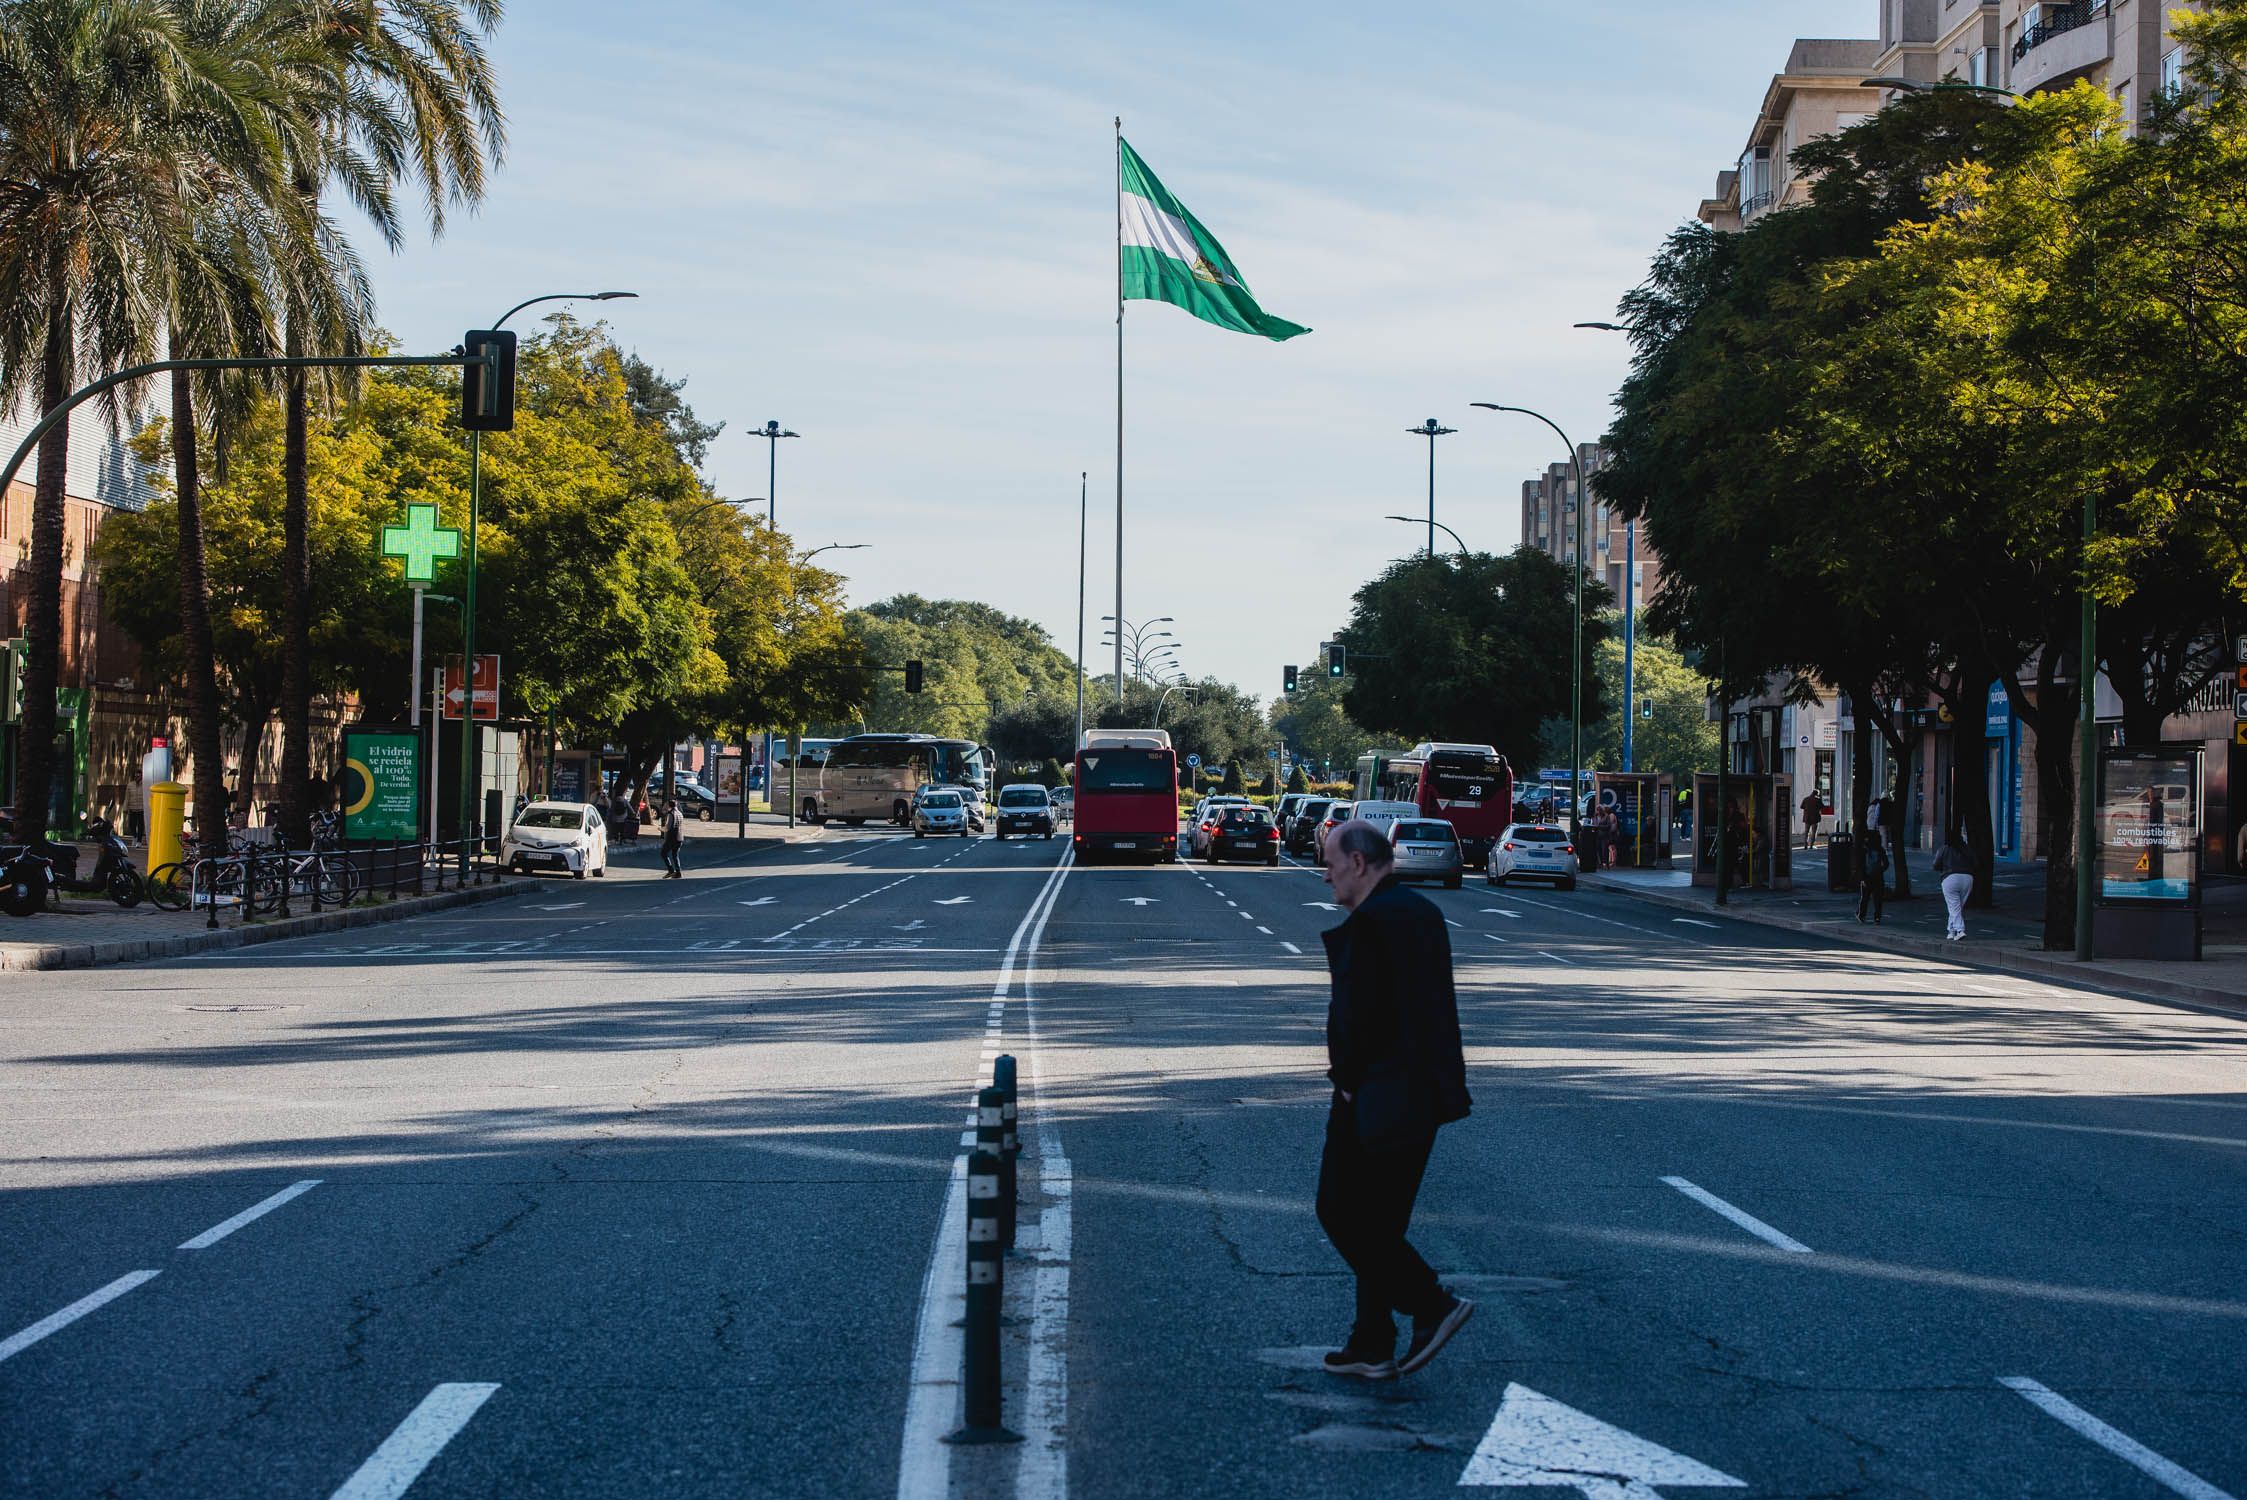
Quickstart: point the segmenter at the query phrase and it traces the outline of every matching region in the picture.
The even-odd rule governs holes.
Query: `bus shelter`
[[[1654,773],[1599,772],[1595,777],[1595,810],[1614,814],[1615,822],[1608,863],[1619,868],[1664,868],[1673,856],[1671,829],[1675,811],[1676,789],[1674,776]]]
[[[1718,797],[1719,776],[1713,772],[1694,773],[1693,798],[1696,813],[1692,880],[1695,885],[1717,884],[1719,829],[1730,825],[1731,889],[1789,890],[1792,886],[1791,859],[1794,810],[1791,775],[1771,773],[1743,773],[1727,776],[1724,799]]]

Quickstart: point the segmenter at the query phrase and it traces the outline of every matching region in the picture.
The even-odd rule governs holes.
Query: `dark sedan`
[[[1323,797],[1315,797],[1298,804],[1284,828],[1284,840],[1287,852],[1296,855],[1310,854],[1314,851],[1316,830],[1335,799]]]
[[[1209,833],[1204,859],[1212,863],[1228,860],[1254,860],[1277,866],[1280,857],[1279,834],[1267,810],[1256,806],[1226,806],[1218,810],[1215,826]]]

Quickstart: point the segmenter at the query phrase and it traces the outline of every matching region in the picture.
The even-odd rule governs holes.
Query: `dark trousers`
[[[665,840],[661,848],[662,857],[667,872],[674,875],[683,874],[680,861],[680,844]]]
[[[1357,1276],[1354,1336],[1395,1339],[1392,1311],[1415,1317],[1439,1316],[1448,1303],[1436,1275],[1405,1237],[1434,1139],[1433,1132],[1405,1145],[1370,1150],[1359,1141],[1353,1107],[1336,1097],[1330,1111],[1317,1189],[1316,1216],[1332,1243]]]
[[[1883,918],[1885,894],[1884,876],[1877,874],[1867,874],[1861,882],[1860,900],[1857,914],[1860,921],[1864,920],[1869,905],[1871,915],[1876,922]]]

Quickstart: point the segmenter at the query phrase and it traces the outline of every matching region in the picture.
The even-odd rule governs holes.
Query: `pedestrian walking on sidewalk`
[[[675,799],[667,799],[664,805],[661,822],[661,852],[666,872],[664,878],[684,878],[680,858],[684,827],[684,817]]]
[[[1345,1346],[1324,1358],[1330,1373],[1386,1380],[1424,1367],[1474,1311],[1472,1302],[1449,1293],[1406,1238],[1413,1207],[1440,1126],[1467,1116],[1470,1107],[1447,927],[1436,905],[1396,881],[1391,843],[1368,822],[1351,819],[1329,834],[1324,878],[1350,916],[1323,934],[1331,976],[1328,1034],[1332,1095],[1316,1196],[1318,1222],[1356,1276],[1356,1318]],[[1403,1359],[1397,1360],[1394,1312],[1410,1316],[1414,1328]]]
[[[1946,940],[1963,941],[1966,935],[1964,912],[1974,884],[1972,856],[1954,836],[1946,839],[1933,864],[1933,869],[1941,878],[1941,889],[1946,907]]]
[[[1823,810],[1822,797],[1814,790],[1805,795],[1800,805],[1801,818],[1804,830],[1804,848],[1815,848],[1817,833]]]
[[[1885,878],[1890,862],[1879,824],[1869,821],[1859,843],[1860,898],[1857,913],[1857,921],[1864,923],[1869,904],[1874,925],[1882,924],[1885,898]]]

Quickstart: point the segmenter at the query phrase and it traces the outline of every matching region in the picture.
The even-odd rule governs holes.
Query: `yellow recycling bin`
[[[184,784],[166,781],[149,786],[149,824],[145,872],[151,873],[163,865],[185,859],[183,833],[186,799],[190,788]]]

